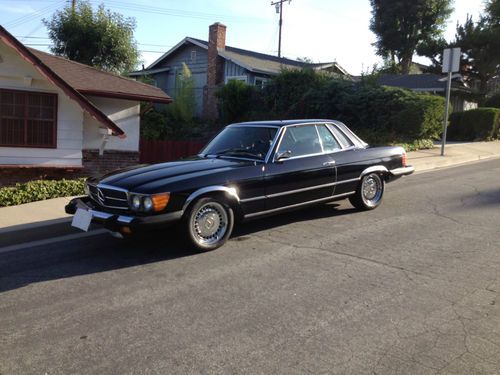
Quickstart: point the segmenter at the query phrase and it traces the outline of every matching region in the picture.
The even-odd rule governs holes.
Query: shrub
[[[32,202],[42,200],[54,198],[78,195],[84,195],[84,186],[85,178],[73,180],[61,179],[63,180],[38,180],[25,183],[19,183],[12,187],[6,187],[0,188],[0,207],[9,206]]]
[[[195,108],[194,85],[194,79],[188,66],[184,63],[182,63],[182,72],[177,74],[175,81],[174,96],[174,101],[167,106],[167,110],[175,121],[181,123],[189,123],[193,118]]]
[[[258,103],[262,101],[261,89],[255,86],[249,85],[241,81],[231,80],[217,91],[216,95],[219,100],[219,109],[222,115],[222,118],[225,123],[229,123],[243,121],[249,119],[251,113],[257,112],[262,103]]]
[[[495,108],[500,108],[500,92],[499,92],[495,94],[494,94],[488,98],[485,102],[485,103],[484,107]]]
[[[417,139],[412,142],[408,143],[396,143],[393,145],[403,147],[405,150],[407,152],[425,149],[430,149],[434,148],[434,143],[432,139]]]
[[[167,116],[165,112],[161,111],[153,110],[148,111],[150,112],[145,113],[141,119],[141,127],[140,125],[141,137],[148,139],[165,139],[172,135],[172,130],[167,121]]]
[[[461,112],[452,113],[450,116],[450,122],[447,134],[448,139],[456,141],[463,141],[486,140],[496,139],[499,137],[500,117],[500,109],[492,108],[478,108],[472,110]]]

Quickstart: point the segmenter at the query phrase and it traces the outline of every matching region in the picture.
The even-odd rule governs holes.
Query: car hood
[[[228,158],[210,158],[194,157],[186,160],[148,165],[140,165],[125,169],[118,170],[105,175],[97,179],[88,180],[92,183],[99,183],[122,188],[132,192],[143,193],[153,193],[162,190],[166,185],[197,178],[208,175],[225,174],[233,170],[250,166],[254,166],[257,162]]]

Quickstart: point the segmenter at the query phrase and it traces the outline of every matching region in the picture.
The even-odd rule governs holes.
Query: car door
[[[331,154],[324,151],[318,129],[315,124],[287,126],[276,149],[274,158],[265,166],[264,178],[266,186],[266,210],[270,210],[328,198],[332,196],[335,188],[336,174],[335,161]]]

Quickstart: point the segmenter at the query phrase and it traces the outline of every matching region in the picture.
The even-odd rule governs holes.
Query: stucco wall
[[[140,123],[140,105],[138,102],[119,99],[96,97],[88,97],[88,99],[121,128],[126,134],[126,138],[122,139],[114,136],[110,136],[105,146],[105,150],[132,151],[138,151],[139,147]],[[83,149],[99,149],[104,135],[99,131],[100,125],[96,120],[85,112],[83,122]]]
[[[34,67],[19,56],[16,51],[0,42],[0,88],[53,93],[58,94],[57,135],[57,149],[13,147],[0,147],[0,165],[10,165],[14,164],[29,165],[62,166],[82,166],[82,155],[81,151],[83,138],[83,111],[77,103],[70,99],[58,88],[45,79]],[[32,77],[31,84],[25,81],[25,77]]]

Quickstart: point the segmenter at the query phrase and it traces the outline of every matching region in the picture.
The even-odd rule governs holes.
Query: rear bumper
[[[415,167],[411,166],[405,166],[407,167],[403,167],[390,170],[391,175],[395,177],[399,177],[409,175],[415,172]]]
[[[183,211],[177,211],[160,215],[144,216],[123,215],[111,213],[95,209],[89,197],[73,198],[65,207],[66,214],[74,214],[78,208],[84,209],[92,214],[92,223],[96,223],[111,231],[116,232],[122,231],[123,227],[128,227],[132,231],[143,228],[168,225],[178,221],[182,218]]]

